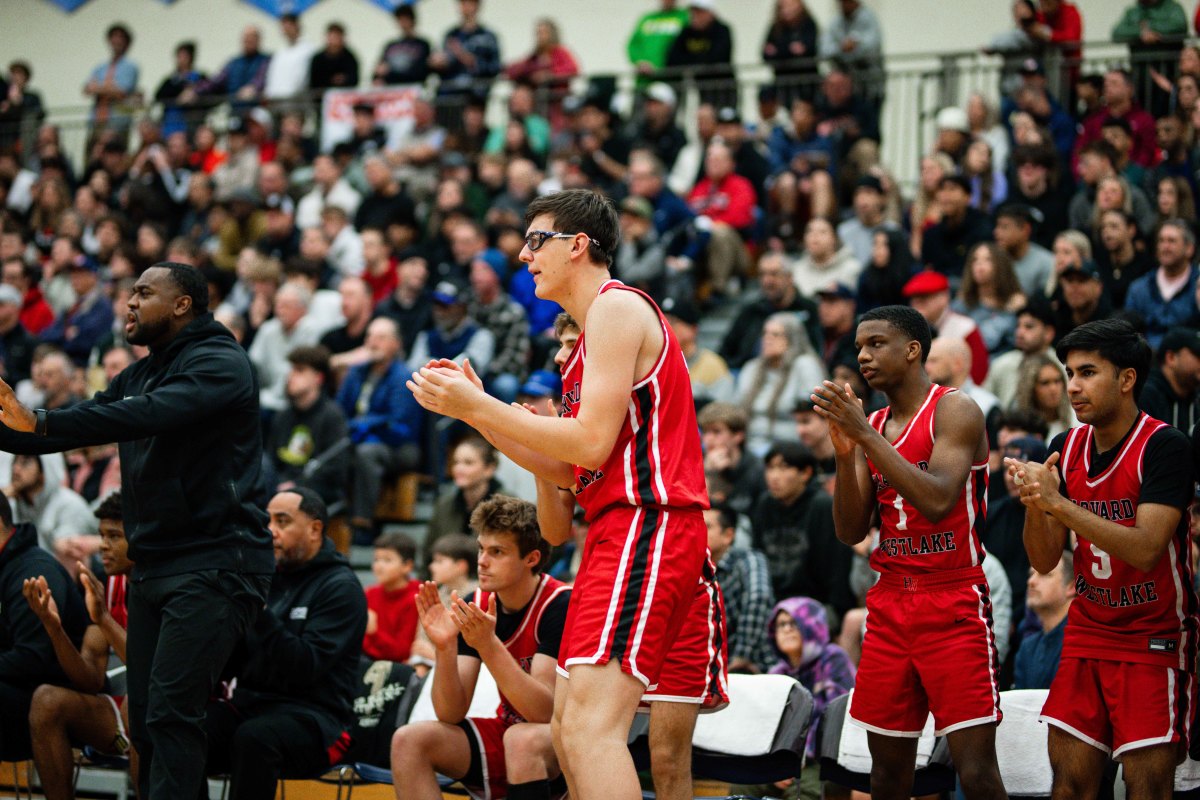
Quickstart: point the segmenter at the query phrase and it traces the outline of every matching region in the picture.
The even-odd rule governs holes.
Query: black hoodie
[[[6,541],[0,543],[0,683],[32,691],[39,685],[49,683],[66,686],[70,684],[58,661],[52,643],[41,622],[23,596],[22,586],[25,579],[44,576],[57,606],[64,630],[74,646],[78,647],[89,622],[81,595],[65,570],[52,555],[39,546],[37,530],[30,524],[19,524]]]
[[[231,702],[236,708],[251,715],[254,707],[262,704],[283,705],[308,711],[317,721],[330,744],[353,722],[352,706],[359,683],[359,658],[368,619],[364,590],[345,558],[337,552],[327,537],[315,557],[294,569],[277,571],[272,579],[266,606],[246,635],[232,665],[238,682]]]
[[[206,313],[185,326],[167,346],[128,367],[91,400],[66,409],[46,412],[46,436],[16,433],[0,426],[0,448],[18,453],[47,453],[112,442],[119,442],[123,512],[134,581],[207,569],[225,569],[251,574],[270,574],[274,569],[273,549],[264,514],[265,490],[261,473],[262,443],[257,380],[245,352],[224,326]]]

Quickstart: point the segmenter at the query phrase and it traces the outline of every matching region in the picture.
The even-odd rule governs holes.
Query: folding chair
[[[849,721],[847,714],[852,693],[836,699],[827,706],[821,720],[818,741],[821,769],[821,779],[852,789],[869,793],[871,762],[865,729]],[[956,777],[950,761],[948,748],[943,740],[934,737],[931,715],[918,741],[917,765],[911,796],[921,796],[954,791]]]
[[[730,704],[720,711],[700,715],[693,738],[692,773],[697,776],[726,783],[757,784],[798,777],[803,767],[806,741],[813,705],[811,694],[793,678],[782,675],[753,675],[731,674],[729,678]],[[630,732],[630,751],[638,768],[644,770],[650,767],[648,715],[639,714]]]

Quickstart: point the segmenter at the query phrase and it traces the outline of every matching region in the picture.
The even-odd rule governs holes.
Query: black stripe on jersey
[[[641,527],[638,533],[631,562],[627,569],[627,578],[620,604],[610,653],[613,660],[623,660],[627,653],[630,638],[636,624],[638,611],[641,606],[641,602],[643,586],[650,570],[650,547],[659,524],[662,511],[653,507],[646,507]]]
[[[710,595],[710,601],[713,612],[714,633],[712,638],[713,656],[709,664],[709,688],[707,694],[714,696],[719,695],[719,690],[711,687],[719,687],[723,670],[721,654],[725,644],[725,620],[723,596],[719,587],[710,559],[706,557],[702,571],[703,580]]]
[[[635,474],[639,504],[643,506],[653,505],[657,502],[653,490],[653,479],[650,462],[650,437],[651,417],[653,410],[653,400],[649,383],[634,391],[635,409],[639,419],[634,420],[639,426],[635,436]]]

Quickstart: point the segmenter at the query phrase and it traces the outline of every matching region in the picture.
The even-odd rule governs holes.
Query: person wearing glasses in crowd
[[[640,798],[640,787],[624,736],[644,694],[672,678],[662,666],[688,616],[697,613],[696,589],[711,572],[702,510],[708,506],[692,393],[682,352],[661,312],[646,295],[610,278],[609,267],[620,233],[613,202],[589,190],[568,190],[538,198],[527,208],[526,244],[520,254],[535,282],[537,297],[559,302],[584,328],[564,372],[564,407],[559,418],[539,416],[487,396],[471,367],[446,361],[428,363],[408,382],[418,402],[428,410],[462,420],[498,443],[505,453],[538,476],[543,531],[566,531],[577,500],[585,510],[590,527],[581,570],[576,580],[559,656],[554,718],[556,744],[573,798]],[[680,708],[698,709],[713,687],[704,684]],[[720,690],[724,681],[719,664],[711,681]],[[722,618],[713,626],[723,634]]]

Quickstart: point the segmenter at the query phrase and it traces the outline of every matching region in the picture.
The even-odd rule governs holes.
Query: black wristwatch
[[[46,428],[47,422],[47,409],[35,409],[35,419],[34,434],[38,436],[46,436],[47,434]]]

